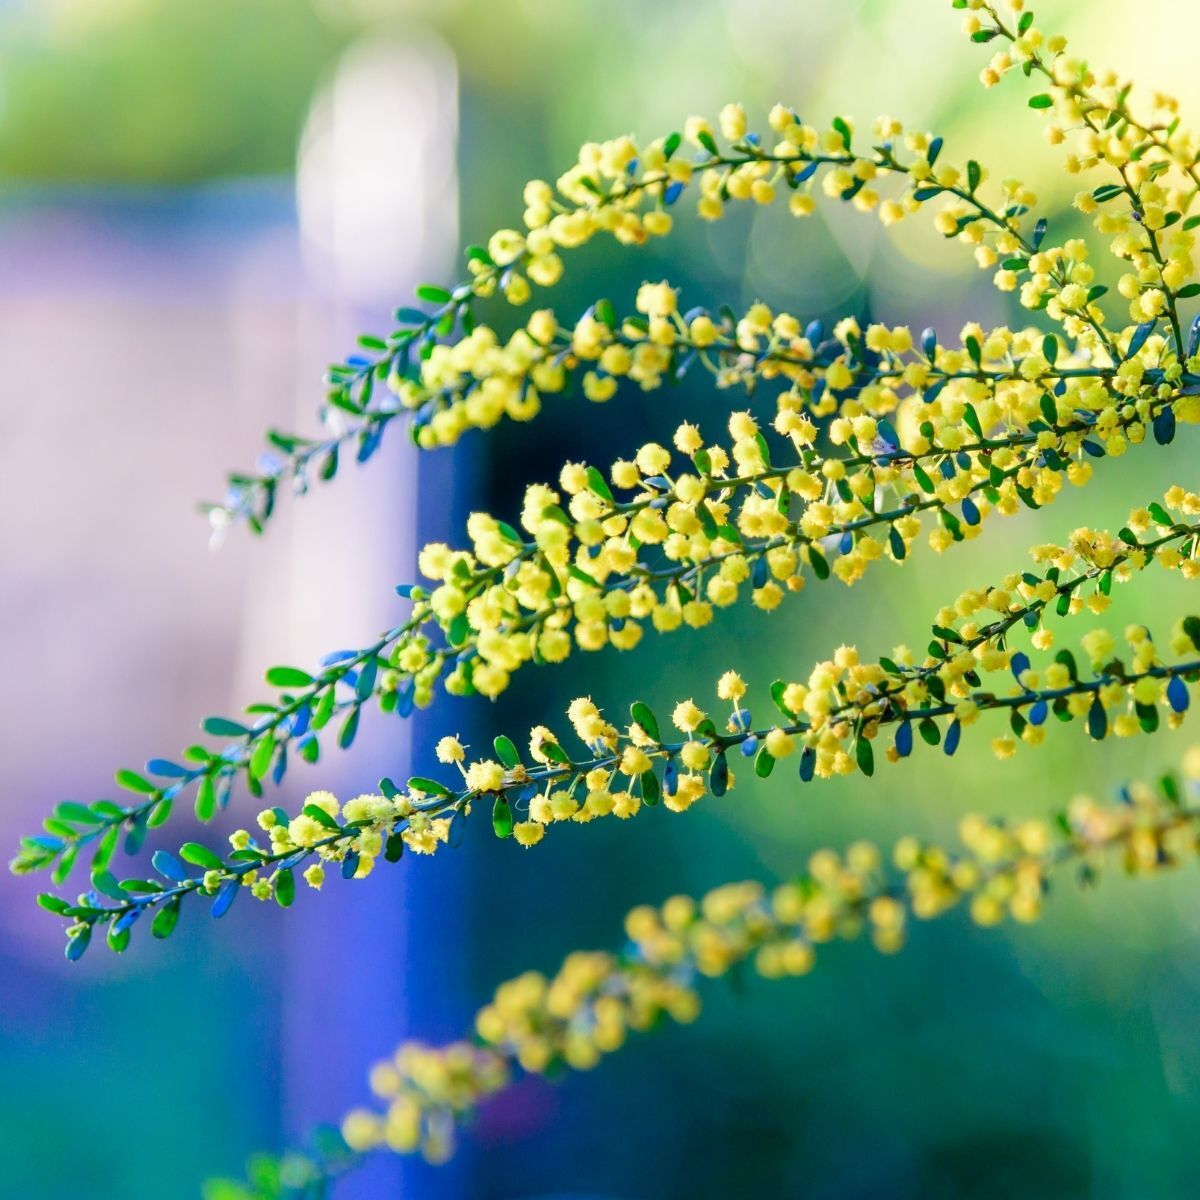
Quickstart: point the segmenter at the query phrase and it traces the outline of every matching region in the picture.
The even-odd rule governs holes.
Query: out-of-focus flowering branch
[[[698,900],[683,895],[632,910],[625,919],[626,942],[618,952],[572,952],[553,976],[531,971],[503,983],[478,1013],[470,1036],[440,1047],[409,1041],[370,1072],[376,1104],[352,1111],[342,1123],[340,1139],[327,1129],[324,1149],[258,1162],[248,1183],[212,1182],[205,1200],[277,1200],[351,1170],[372,1152],[419,1153],[436,1164],[451,1157],[458,1130],[480,1103],[505,1090],[522,1072],[555,1077],[565,1069],[589,1070],[624,1045],[630,1033],[652,1030],[665,1018],[686,1023],[701,1015],[700,984],[748,963],[765,979],[806,975],[813,969],[821,944],[869,937],[877,951],[891,954],[903,948],[911,922],[931,920],[964,905],[977,926],[992,927],[1008,918],[1025,925],[1040,918],[1052,878],[1073,865],[1087,882],[1116,862],[1130,875],[1153,875],[1195,859],[1200,849],[1200,803],[1192,771],[1187,783],[1170,773],[1155,786],[1134,783],[1122,790],[1122,802],[1105,805],[1080,796],[1051,820],[1008,821],[970,814],[960,824],[961,848],[951,849],[910,837],[899,839],[888,858],[870,841],[853,842],[842,854],[824,848],[811,856],[805,871],[771,889],[752,881],[723,885]]]

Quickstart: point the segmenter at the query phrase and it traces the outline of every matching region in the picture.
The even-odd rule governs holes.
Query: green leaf
[[[134,792],[146,795],[154,795],[158,790],[156,786],[139,774],[127,769],[120,769],[115,774],[115,781],[121,787]]]
[[[1196,649],[1200,650],[1200,617],[1191,615],[1184,618],[1182,624],[1182,629],[1184,633],[1191,641]]]
[[[497,757],[504,767],[512,769],[520,765],[520,757],[516,747],[512,740],[506,736],[500,735],[494,739],[494,747]]]
[[[131,927],[127,925],[123,926],[119,925],[119,918],[114,918],[109,925],[106,937],[109,948],[115,953],[123,953],[129,944],[131,936]]]
[[[394,319],[400,324],[410,326],[420,326],[425,324],[427,320],[427,315],[423,310],[408,306],[400,306],[393,311]],[[471,251],[482,249],[478,247],[469,247],[467,253],[468,261],[472,258]],[[405,331],[405,336],[411,340],[412,331]]]
[[[795,714],[790,711],[784,702],[784,695],[788,685],[782,679],[775,679],[770,686],[770,693],[772,700],[781,713],[790,720],[795,719]]]
[[[418,299],[431,303],[444,304],[452,299],[451,293],[443,287],[436,285],[426,283],[418,285],[415,289],[415,294]]]
[[[588,466],[586,472],[588,489],[602,499],[610,503],[614,503],[614,497],[603,476],[595,466]]]
[[[867,738],[860,735],[856,740],[855,749],[855,755],[858,766],[864,775],[870,777],[874,771],[874,761],[873,750],[870,742]]]
[[[661,744],[661,735],[657,720],[651,709],[644,702],[639,700],[632,703],[630,707],[630,713],[632,721],[639,725],[652,740]]]
[[[256,779],[263,779],[270,767],[275,748],[274,736],[272,732],[266,732],[259,740],[249,761],[248,768],[249,773]]]
[[[291,868],[284,868],[275,875],[275,888],[274,892],[276,901],[280,907],[286,908],[291,906],[295,897],[296,887],[294,874]]]
[[[158,910],[152,922],[151,931],[153,937],[160,939],[165,939],[171,935],[177,925],[181,906],[181,897],[176,896],[170,900]]]
[[[1032,96],[1028,102],[1030,108],[1037,109],[1047,109],[1053,107],[1053,99],[1048,93],[1042,93]]]
[[[101,840],[92,860],[92,867],[93,871],[104,869],[111,860],[120,834],[120,829],[119,825],[112,825]]]
[[[62,854],[57,865],[52,869],[51,879],[54,884],[61,885],[68,877],[78,855],[78,846],[69,846]]]
[[[195,800],[195,816],[202,822],[209,822],[216,812],[216,793],[213,778],[207,774],[200,779]]]
[[[338,734],[338,744],[340,749],[348,749],[352,743],[357,731],[361,710],[357,704],[352,707]]]
[[[245,725],[228,718],[217,716],[211,716],[204,719],[201,726],[204,731],[214,737],[239,737],[247,735],[250,731]]]
[[[201,844],[193,842],[186,842],[179,848],[178,856],[187,862],[206,870],[221,870],[224,866],[222,859],[214,852]]]
[[[571,765],[571,759],[563,748],[556,742],[548,740],[543,740],[540,745],[541,753],[550,761],[560,765],[567,766]]]
[[[104,818],[85,805],[76,802],[64,801],[56,805],[53,811],[56,818],[65,821],[71,821],[84,824],[101,824]]]
[[[267,683],[273,686],[282,688],[293,687],[306,687],[312,684],[314,680],[312,675],[300,668],[289,666],[273,666],[267,670],[265,677]]]
[[[512,526],[505,522],[497,520],[496,524],[498,530],[504,539],[512,544],[523,547],[524,543],[520,535]]]
[[[423,777],[415,776],[408,779],[408,789],[418,791],[427,796],[451,797],[454,793],[442,783]]]
[[[649,806],[657,805],[661,797],[662,791],[659,781],[653,770],[646,770],[639,777],[643,801]]]
[[[355,686],[355,696],[359,702],[364,702],[372,696],[378,673],[379,661],[378,656],[372,655],[360,667]]]
[[[335,690],[333,686],[328,686],[322,693],[319,701],[311,719],[311,726],[314,731],[319,731],[327,725],[333,713],[336,701]],[[315,740],[306,744],[315,745]]]
[[[302,810],[303,815],[307,816],[331,832],[340,832],[341,828],[336,819],[323,808],[314,804],[305,804]]]
[[[609,329],[614,331],[617,327],[617,315],[612,302],[607,299],[602,299],[597,301],[594,307],[596,317]]]
[[[722,750],[715,756],[709,775],[709,790],[713,796],[718,797],[724,796],[727,792],[730,775],[726,753]]]
[[[498,839],[506,839],[512,835],[514,823],[511,807],[507,799],[502,795],[498,795],[493,803],[492,818],[493,830]]]
[[[754,764],[755,774],[760,778],[767,778],[773,770],[776,760],[766,749],[765,745],[760,748],[755,757]]]

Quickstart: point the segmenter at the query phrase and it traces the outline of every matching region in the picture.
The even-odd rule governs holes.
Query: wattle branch
[[[770,890],[753,881],[723,885],[697,901],[683,895],[632,910],[625,919],[626,946],[618,952],[575,952],[549,977],[533,970],[504,983],[477,1015],[470,1035],[440,1048],[408,1041],[370,1073],[376,1105],[355,1110],[343,1120],[340,1140],[326,1133],[324,1150],[287,1155],[273,1169],[302,1184],[332,1180],[375,1152],[422,1153],[430,1162],[444,1162],[453,1152],[456,1133],[482,1102],[506,1089],[522,1072],[556,1077],[565,1069],[588,1070],[625,1043],[630,1033],[652,1030],[663,1018],[690,1023],[701,1014],[700,983],[748,963],[767,980],[811,972],[822,943],[857,940],[867,933],[878,952],[894,953],[903,947],[912,920],[932,920],[965,904],[975,924],[991,928],[1008,917],[1024,925],[1040,918],[1053,877],[1075,865],[1089,882],[1116,860],[1129,875],[1154,875],[1195,858],[1200,849],[1200,808],[1179,777],[1169,773],[1155,786],[1133,784],[1123,790],[1124,803],[1105,805],[1080,797],[1049,821],[1006,822],[972,814],[960,823],[961,850],[905,837],[896,843],[889,860],[871,842],[857,841],[840,854],[828,849],[812,854],[806,871]],[[222,1181],[210,1185],[206,1200],[275,1200],[284,1190]]]
[[[245,829],[233,835],[229,858],[191,842],[175,856],[159,850],[152,864],[165,881],[120,881],[101,871],[96,889],[73,903],[48,895],[41,902],[68,921],[68,956],[81,956],[97,924],[107,924],[110,946],[124,950],[134,923],[155,909],[155,934],[170,934],[184,899],[193,894],[214,897],[213,914],[223,916],[242,888],[288,907],[295,895],[295,872],[308,863],[305,879],[318,888],[330,863],[347,879],[368,875],[380,855],[394,862],[406,848],[429,854],[448,841],[452,822],[466,818],[475,802],[490,803],[495,833],[533,846],[553,823],[635,815],[644,803],[683,812],[707,793],[722,797],[735,783],[728,756],[735,751],[754,758],[754,775],[770,776],[778,759],[798,753],[800,779],[875,770],[874,744],[885,727],[896,730],[886,756],[893,761],[911,754],[915,735],[953,755],[965,730],[988,712],[1007,713],[1013,736],[995,737],[992,748],[1003,758],[1012,753],[1018,737],[1033,745],[1041,741],[1050,715],[1063,722],[1082,717],[1092,738],[1156,731],[1165,706],[1168,724],[1178,724],[1190,703],[1188,685],[1200,680],[1200,618],[1190,617],[1171,636],[1177,662],[1164,663],[1146,630],[1128,630],[1129,656],[1121,659],[1112,638],[1100,629],[1082,639],[1092,665],[1089,675],[1065,649],[1037,670],[1027,654],[1007,648],[1008,633],[1019,624],[1032,630],[1035,654],[1048,651],[1054,636],[1041,626],[1051,604],[1058,615],[1104,610],[1111,587],[1155,564],[1193,579],[1200,573],[1197,551],[1200,525],[1175,520],[1159,503],[1135,512],[1117,537],[1078,530],[1067,547],[1039,547],[1037,561],[1051,564],[1041,576],[1026,572],[992,588],[966,593],[934,623],[927,657],[919,666],[899,656],[866,664],[848,647],[814,668],[806,683],[777,681],[770,693],[784,720],[756,729],[741,702],[747,687],[732,671],[720,680],[718,695],[734,706],[723,731],[690,700],[675,706],[672,718],[683,739],[665,738],[651,709],[641,700],[632,706],[630,725],[619,730],[587,698],[574,701],[568,715],[588,755],[574,758],[545,726],[532,731],[527,763],[509,738],[496,738],[496,758],[465,764],[465,749],[452,737],[437,746],[441,761],[460,765],[460,784],[415,777],[403,789],[385,779],[380,794],[357,797],[343,808],[329,793],[315,793],[295,818],[276,808],[259,815],[266,845]],[[1174,488],[1165,503],[1200,516],[1200,497]],[[1014,685],[1007,694],[984,683],[987,676],[1009,676]],[[1156,524],[1165,532],[1140,540],[1135,532]],[[973,618],[990,609],[998,616],[985,624]],[[1085,602],[1082,592],[1095,583],[1095,594]]]
[[[1066,55],[1066,38],[1046,35],[1035,26],[1032,12],[1021,12],[1014,29],[999,14],[994,4],[955,0],[956,7],[976,10],[967,18],[967,31],[975,41],[1003,40],[1008,48],[997,53],[981,77],[989,87],[1018,66],[1027,77],[1036,74],[1047,80],[1051,91],[1031,97],[1029,104],[1056,118],[1047,131],[1052,143],[1061,143],[1072,128],[1082,153],[1068,162],[1073,174],[1104,165],[1118,180],[1078,193],[1074,203],[1083,213],[1096,214],[1097,230],[1112,237],[1110,247],[1117,258],[1129,261],[1132,270],[1120,280],[1119,292],[1129,303],[1130,318],[1137,323],[1165,316],[1170,324],[1175,352],[1180,359],[1195,357],[1196,347],[1184,341],[1178,302],[1200,295],[1200,283],[1194,282],[1194,233],[1200,218],[1187,216],[1200,186],[1200,151],[1194,138],[1180,129],[1177,101],[1157,93],[1155,105],[1165,110],[1166,122],[1148,124],[1139,120],[1128,106],[1131,84],[1121,84],[1111,72],[1104,72],[1100,83],[1086,63]],[[1113,201],[1126,199],[1129,209],[1116,210]]]
[[[456,343],[435,345],[413,379],[394,372],[388,376],[386,397],[355,420],[341,420],[337,434],[317,442],[276,434],[276,453],[259,473],[238,475],[237,486],[262,496],[253,521],[261,529],[273,511],[275,481],[282,475],[303,479],[314,456],[327,456],[349,440],[361,440],[375,448],[386,426],[402,414],[415,414],[417,443],[426,448],[453,444],[467,428],[490,428],[505,417],[528,421],[539,412],[544,398],[577,389],[592,402],[608,401],[625,379],[647,392],[679,383],[698,367],[705,369],[720,388],[742,388],[752,394],[761,383],[787,388],[787,404],[822,418],[868,390],[932,400],[953,380],[970,380],[994,387],[1009,380],[1040,384],[1050,390],[1061,380],[1112,380],[1116,365],[1099,366],[1084,358],[1044,364],[1043,374],[1023,358],[985,365],[968,347],[942,347],[928,330],[917,347],[905,329],[885,330],[867,341],[852,321],[838,326],[830,337],[819,320],[803,324],[793,315],[757,304],[741,315],[694,307],[681,314],[674,291],[665,284],[643,285],[635,314],[621,316],[607,299],[595,303],[570,327],[563,326],[551,309],[538,310],[504,342],[490,326],[478,325]],[[1042,350],[1043,335],[1026,334],[1027,354]]]
[[[1027,235],[1020,230],[1034,198],[1020,183],[1007,181],[1000,211],[979,196],[987,174],[974,159],[962,169],[940,162],[943,139],[919,132],[902,137],[911,159],[903,162],[897,153],[903,130],[898,121],[880,119],[870,154],[852,152],[853,129],[840,117],[825,131],[803,123],[782,104],[771,111],[770,126],[778,140],[768,149],[766,138],[746,130],[746,117],[738,105],[723,110],[719,128],[726,149],[703,118],[689,118],[686,139],[697,151],[693,162],[678,154],[686,138],[678,132],[639,148],[629,136],[583,147],[577,164],[559,178],[555,188],[540,180],[526,185],[525,231],[502,230],[466,253],[472,278],[449,289],[425,284],[416,291],[433,309],[398,308],[398,328],[387,337],[363,336],[359,354],[331,368],[323,417],[329,431],[318,439],[272,431],[271,450],[257,472],[231,474],[226,501],[206,506],[216,535],[241,518],[259,532],[273,511],[281,482],[304,493],[315,476],[326,480],[336,475],[344,447],[353,442],[359,462],[373,455],[388,424],[405,412],[416,444],[429,447],[455,440],[466,427],[487,427],[503,415],[530,420],[540,408],[539,390],[525,387],[501,403],[485,395],[472,420],[471,392],[432,383],[437,358],[495,334],[477,321],[474,303],[500,289],[513,305],[527,302],[531,282],[550,287],[563,275],[562,252],[583,245],[602,231],[629,245],[669,233],[673,222],[668,210],[694,181],[700,193],[697,208],[702,219],[718,220],[730,200],[772,204],[782,183],[797,217],[813,212],[812,189],[819,176],[823,192],[893,224],[935,199],[951,202],[935,218],[939,232],[973,244],[980,267],[998,266],[996,285],[1009,291],[1024,279],[1022,302],[1070,322],[1070,336],[1085,336],[1096,350],[1115,358],[1114,344],[1096,302],[1106,289],[1078,282],[1091,272],[1075,250],[1043,246],[1047,223],[1038,220]],[[907,188],[898,199],[883,200],[874,183],[890,174],[906,179]],[[505,350],[519,358],[537,347],[509,342]],[[554,364],[541,374],[552,380]]]

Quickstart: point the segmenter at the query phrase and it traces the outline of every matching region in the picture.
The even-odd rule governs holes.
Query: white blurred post
[[[457,260],[457,83],[454,59],[445,44],[423,32],[400,39],[373,38],[348,49],[311,108],[299,151],[297,201],[305,264],[312,283],[311,301],[299,317],[298,354],[309,359],[317,346],[329,361],[347,352],[357,332],[390,330],[392,307],[405,302],[421,279],[446,279]],[[436,935],[421,918],[437,880],[408,858],[396,867],[382,862],[368,882],[350,884],[331,877],[320,896],[302,896],[280,926],[284,953],[281,1038],[283,1126],[291,1137],[368,1100],[367,1069],[404,1036],[419,1036],[434,982],[427,969],[459,917],[461,899],[438,891]],[[287,518],[288,541],[277,545],[279,580],[287,579],[286,599],[278,582],[263,589],[273,600],[258,622],[287,623],[289,643],[304,663],[323,651],[361,644],[406,611],[392,585],[414,578],[419,474],[431,488],[453,487],[446,460],[420,463],[398,421],[369,465],[360,468],[346,454],[335,485],[316,485]],[[343,756],[328,734],[319,768],[298,768],[290,789],[294,801],[310,786],[328,787],[344,798],[375,789],[380,777],[409,775],[413,722],[365,710],[357,743]],[[384,1156],[337,1187],[338,1200],[410,1194],[416,1166]],[[320,383],[315,375],[297,398],[296,429],[311,429]],[[447,1196],[460,1189],[452,1170],[443,1178]]]

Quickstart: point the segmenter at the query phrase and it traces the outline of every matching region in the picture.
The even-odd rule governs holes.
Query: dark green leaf
[[[408,780],[408,789],[418,791],[427,796],[449,797],[453,795],[450,789],[438,781],[415,775]]]
[[[874,770],[874,758],[871,743],[866,737],[860,735],[856,740],[855,747],[855,756],[859,768],[865,776],[872,777]]]
[[[138,793],[146,795],[152,795],[158,791],[155,785],[136,772],[126,769],[120,769],[115,774],[116,783],[123,788]]]
[[[206,870],[218,870],[223,869],[224,865],[220,857],[210,849],[198,843],[189,842],[182,845],[178,852],[178,856],[187,862]]]
[[[323,808],[315,804],[305,804],[302,813],[331,832],[339,832],[341,828],[336,819]]]
[[[244,736],[250,732],[246,726],[228,718],[217,716],[210,716],[203,720],[202,727],[205,732],[215,737],[237,737]]]
[[[498,795],[493,803],[492,818],[493,829],[497,838],[504,839],[512,835],[514,822],[511,807],[507,799],[502,795]]]
[[[520,763],[520,757],[516,747],[512,740],[506,736],[500,735],[494,739],[494,748],[498,759],[504,767],[511,769],[516,768]]]
[[[295,898],[296,886],[293,871],[289,868],[284,868],[277,873],[275,879],[275,898],[279,906],[286,908],[291,906]]]
[[[156,913],[151,926],[152,936],[159,939],[164,939],[170,936],[178,922],[181,904],[181,898],[177,896],[165,903]]]
[[[210,821],[216,812],[216,793],[214,781],[211,776],[206,774],[200,780],[195,800],[195,814],[198,820],[205,822]]]
[[[630,708],[630,714],[633,721],[640,726],[651,739],[657,743],[662,742],[658,722],[652,710],[643,701],[635,701]]]

